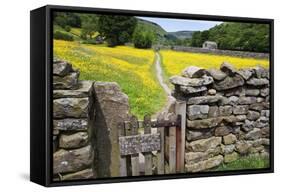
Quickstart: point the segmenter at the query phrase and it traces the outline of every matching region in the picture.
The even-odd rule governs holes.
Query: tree
[[[97,26],[98,18],[94,16],[90,17],[89,17],[82,22],[81,38],[84,39],[88,39],[89,36],[89,39],[92,39],[92,37],[97,30]]]
[[[200,46],[202,46],[202,45],[205,41],[209,40],[209,32],[210,31],[206,30],[202,32],[201,33],[201,41]]]
[[[198,47],[202,45],[203,41],[207,40],[214,41],[218,43],[218,49],[239,50],[245,51],[264,52],[269,52],[269,25],[265,24],[245,23],[237,23],[225,22],[212,28],[201,32],[197,32],[193,34],[192,39],[192,43],[191,41],[192,46]]]
[[[191,46],[196,47],[201,47],[203,42],[202,43],[201,32],[199,31],[197,31],[193,33],[191,41]]]
[[[65,28],[66,26],[75,27],[79,27],[80,29],[81,25],[81,21],[80,17],[76,13],[64,12],[54,12],[54,23],[62,27],[63,28]]]
[[[109,46],[113,47],[113,46],[126,44],[124,43],[131,41],[133,33],[137,24],[137,20],[135,17],[129,16],[119,16],[107,15],[103,15],[99,17],[98,22],[98,32],[103,36],[104,36]]]
[[[151,48],[152,46],[152,42],[153,44],[154,37],[152,32],[148,30],[142,30],[138,28],[137,28],[134,33],[133,38],[133,42],[135,47],[138,48],[145,48],[143,49]]]

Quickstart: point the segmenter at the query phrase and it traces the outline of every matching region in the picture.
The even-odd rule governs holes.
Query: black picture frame
[[[269,173],[274,173],[274,19],[268,19],[240,17],[235,17],[211,15],[205,15],[178,13],[142,11],[136,10],[128,10],[110,9],[66,6],[46,5],[46,6],[30,11],[30,57],[31,61],[30,65],[30,124],[30,180],[41,185],[50,187],[88,184],[107,183],[126,182],[169,179],[191,178],[200,177],[221,176],[246,174]],[[122,177],[114,178],[108,178],[89,180],[82,180],[57,182],[53,182],[51,178],[52,172],[52,153],[51,146],[52,136],[51,132],[52,122],[52,59],[53,55],[52,50],[53,46],[52,41],[52,11],[82,12],[87,13],[118,14],[126,15],[156,17],[191,19],[215,21],[230,21],[262,23],[270,25],[270,104],[270,168],[253,170],[226,171],[220,172],[191,173],[187,174],[177,174],[153,176]]]

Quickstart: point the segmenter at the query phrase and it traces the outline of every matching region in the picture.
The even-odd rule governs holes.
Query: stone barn
[[[217,48],[217,43],[212,41],[205,41],[202,46],[202,48],[209,49],[217,49],[218,47]]]

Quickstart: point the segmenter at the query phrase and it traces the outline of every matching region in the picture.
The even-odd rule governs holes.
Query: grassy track
[[[166,75],[169,77],[173,75],[180,74],[182,70],[189,66],[198,66],[204,68],[219,68],[222,62],[226,61],[232,64],[237,68],[243,68],[252,67],[258,65],[264,66],[264,67],[268,68],[269,66],[269,61],[267,60],[248,58],[244,58],[228,56],[216,55],[197,53],[179,52],[168,50],[162,50],[160,52],[162,59],[163,64],[162,65],[164,69]]]
[[[59,40],[54,40],[54,55],[59,58],[68,61],[73,64],[74,67],[80,69],[80,79],[89,80],[116,82],[120,85],[122,89],[129,97],[131,112],[139,117],[143,117],[144,114],[152,114],[158,111],[164,106],[166,99],[165,95],[156,78],[154,66],[154,59],[155,53],[151,50],[143,50],[125,46],[121,46],[113,48],[110,48],[103,45],[92,45],[80,44],[76,42],[63,41]]]

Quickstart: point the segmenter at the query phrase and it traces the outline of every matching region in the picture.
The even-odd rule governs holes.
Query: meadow
[[[264,59],[244,58],[228,56],[208,54],[196,53],[182,52],[178,52],[170,50],[162,50],[160,52],[162,60],[162,68],[163,68],[166,79],[173,75],[176,75],[181,73],[186,67],[191,66],[196,66],[201,67],[206,69],[211,68],[219,68],[222,63],[222,62],[226,61],[234,65],[237,69],[244,68],[254,67],[255,66],[260,65],[267,68],[269,67],[269,60]]]
[[[102,44],[98,45],[88,44],[83,44],[78,41],[74,41],[54,40],[54,56],[67,61],[80,70],[80,79],[85,80],[105,81],[118,83],[123,91],[128,95],[130,104],[131,112],[141,118],[146,114],[155,114],[165,105],[166,99],[165,94],[156,77],[155,67],[154,64],[155,54],[152,49],[138,49],[128,46],[119,46],[112,48]],[[215,55],[195,53],[179,52],[168,50],[160,50],[164,78],[171,88],[173,88],[168,82],[169,77],[173,75],[180,74],[182,70],[191,65],[207,68],[219,68],[223,61],[228,61],[238,68],[243,68],[256,66],[258,64],[268,68],[270,61],[257,59]],[[78,35],[80,34],[80,29],[72,28],[70,33]]]
[[[155,73],[154,60],[155,55],[153,50],[136,49],[128,46],[120,46],[113,48],[108,47],[105,45],[99,45],[81,44],[76,41],[72,41],[54,40],[54,56],[67,61],[80,70],[80,79],[85,80],[105,81],[118,83],[123,91],[128,95],[130,104],[131,112],[141,118],[146,114],[153,114],[161,109],[164,105],[166,101],[165,93],[164,92],[157,81]]]

